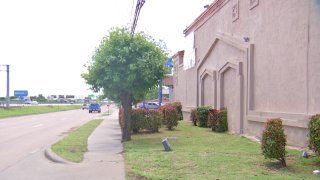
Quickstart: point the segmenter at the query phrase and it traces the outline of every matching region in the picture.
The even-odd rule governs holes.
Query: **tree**
[[[150,100],[157,99],[159,94],[159,86],[157,85],[155,86],[154,86],[147,90],[149,91],[146,92],[145,99]]]
[[[87,84],[91,85],[91,88],[96,91],[102,89],[105,96],[112,100],[121,104],[124,110],[124,127],[122,130],[122,140],[126,141],[131,139],[130,130],[129,131],[132,103],[143,99],[147,91],[161,80],[166,72],[165,65],[166,55],[165,46],[159,42],[157,42],[151,37],[141,32],[132,36],[127,28],[112,28],[109,32],[102,40],[100,44],[95,51],[91,61],[87,67],[88,73],[81,74]]]
[[[38,97],[35,98],[36,101],[41,102],[45,102],[48,100],[41,94],[39,94]]]

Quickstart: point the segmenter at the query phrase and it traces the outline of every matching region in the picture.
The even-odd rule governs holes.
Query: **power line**
[[[131,29],[131,35],[133,36],[137,23],[139,17],[140,11],[145,2],[145,0],[138,0],[136,6],[134,17]]]

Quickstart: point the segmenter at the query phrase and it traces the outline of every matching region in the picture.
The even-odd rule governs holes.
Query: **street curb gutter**
[[[70,164],[70,163],[66,161],[59,156],[54,153],[51,149],[52,148],[46,148],[44,152],[44,156],[49,160],[56,163],[66,164]]]

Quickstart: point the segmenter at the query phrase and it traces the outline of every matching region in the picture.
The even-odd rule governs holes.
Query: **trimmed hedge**
[[[179,120],[183,120],[182,105],[180,102],[175,102],[173,103],[172,103],[175,108],[177,112],[177,119]]]
[[[208,121],[208,115],[210,108],[209,106],[202,106],[197,108],[197,113],[198,117],[197,120],[198,120],[197,122],[199,127],[208,127],[207,123]]]
[[[309,145],[310,149],[311,149],[318,155],[320,155],[320,114],[319,114],[312,116],[308,125],[309,131]]]
[[[137,133],[141,130],[148,130],[152,132],[158,132],[162,124],[166,126],[168,130],[171,130],[178,125],[178,117],[182,118],[182,113],[181,108],[182,110],[181,102],[177,102],[173,104],[169,103],[159,108],[158,110],[141,108],[131,110],[131,117],[130,128],[133,133]],[[119,108],[119,123],[121,127],[121,131],[123,129],[124,121],[124,113],[123,108]],[[179,113],[177,109],[181,112]]]
[[[227,110],[226,109],[220,110],[214,109],[210,109],[208,115],[208,120],[207,125],[208,123],[208,127],[212,128],[212,131],[219,132],[224,132],[228,130],[227,112]]]
[[[162,114],[162,123],[166,126],[168,130],[173,130],[174,127],[178,125],[177,112],[175,108],[172,104],[169,103],[159,108],[159,110]]]
[[[218,119],[215,125],[215,126],[212,127],[212,130],[218,132],[224,132],[228,130],[228,122],[227,113],[227,109],[223,109],[218,112]]]
[[[144,125],[146,120],[145,119],[146,114],[146,110],[141,108],[137,109],[133,109],[131,112],[131,130],[134,132],[132,133],[137,133],[140,131],[138,130],[144,129]]]
[[[208,119],[207,123],[208,127],[212,128],[213,131],[213,127],[216,126],[219,116],[219,110],[215,109],[210,109],[208,115]]]
[[[161,113],[161,112],[157,110],[149,109],[148,109],[144,112],[146,112],[145,116],[144,129],[146,129],[152,132],[159,132],[159,128],[160,128],[162,124],[161,119],[162,121],[161,116],[162,118]]]
[[[197,110],[196,108],[191,110],[190,118],[193,123],[194,126],[197,126],[198,117]]]
[[[137,133],[141,130],[148,130],[152,132],[158,132],[158,131],[161,126],[161,114],[160,112],[156,110],[152,110],[140,108],[136,109],[133,109],[131,112],[131,118],[130,129],[133,133]],[[122,130],[124,123],[124,113],[122,108],[120,108],[119,111],[119,123]]]
[[[277,119],[269,119],[265,125],[265,129],[262,134],[262,138],[261,147],[262,153],[266,159],[267,158],[271,159],[273,158],[279,160],[283,166],[286,166],[286,158],[285,160],[286,152],[285,148],[286,144],[286,138],[282,124],[282,120],[279,118],[275,118]]]

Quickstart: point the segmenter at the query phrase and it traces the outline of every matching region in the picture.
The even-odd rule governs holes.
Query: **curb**
[[[52,148],[45,148],[44,155],[47,159],[55,163],[66,164],[70,164],[70,163],[63,159],[59,156],[54,153],[51,149]]]

